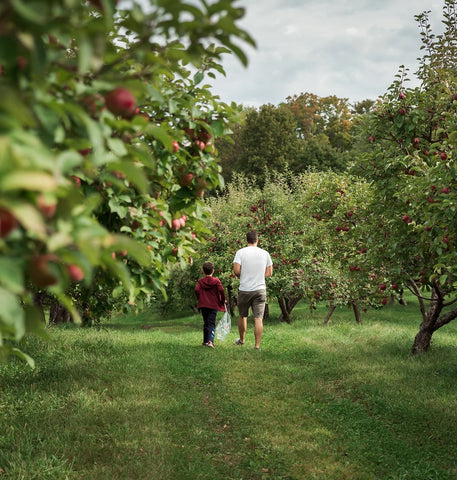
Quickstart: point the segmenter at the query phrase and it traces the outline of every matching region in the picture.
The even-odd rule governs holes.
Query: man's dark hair
[[[249,244],[253,244],[257,242],[258,240],[258,235],[256,231],[248,231],[246,235],[246,239],[248,243]]]
[[[211,275],[214,271],[214,266],[212,262],[204,262],[202,268],[203,268],[203,272],[207,275]]]

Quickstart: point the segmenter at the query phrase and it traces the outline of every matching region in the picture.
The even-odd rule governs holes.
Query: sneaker
[[[215,346],[213,342],[211,341],[210,341],[205,344],[206,346],[211,348],[215,348]]]
[[[244,341],[243,343],[239,338],[237,338],[234,343],[236,345],[244,345]]]

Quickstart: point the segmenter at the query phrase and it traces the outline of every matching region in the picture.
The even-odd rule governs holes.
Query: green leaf
[[[57,163],[62,173],[66,173],[71,171],[82,164],[83,158],[79,153],[72,151],[63,151],[57,158]]]
[[[197,72],[194,76],[193,78],[195,85],[198,85],[203,80],[204,76],[205,75],[201,72]]]
[[[0,257],[0,283],[7,288],[13,293],[18,294],[22,294],[24,290],[24,283],[23,266],[22,262],[16,259],[4,257]]]
[[[118,251],[126,250],[130,256],[136,260],[140,264],[144,266],[150,265],[151,261],[151,255],[149,250],[146,245],[138,243],[137,241],[125,235],[111,235],[109,241],[111,250]]]
[[[115,213],[122,219],[126,217],[128,212],[128,208],[120,203],[116,198],[117,197],[112,197],[109,201],[109,207],[112,212]]]
[[[31,232],[35,233],[38,237],[43,238],[46,236],[46,227],[42,216],[37,209],[33,206],[29,204],[25,203],[12,205],[11,209],[14,214],[23,227]]]
[[[115,138],[110,138],[107,140],[107,144],[109,148],[115,155],[120,157],[124,156],[128,153],[124,143],[121,139]]]
[[[46,340],[50,340],[51,337],[45,328],[45,323],[44,323],[41,310],[37,306],[29,305],[24,308],[25,316],[26,332],[31,333],[40,337]]]
[[[24,352],[19,349],[15,347],[10,350],[11,355],[14,355],[24,361],[33,369],[35,368],[35,362],[33,358]]]
[[[78,71],[83,73],[88,71],[91,63],[92,49],[89,39],[86,35],[80,35],[78,39]]]
[[[164,127],[160,127],[151,125],[148,125],[147,130],[147,132],[154,136],[157,140],[158,140],[170,151],[172,151],[172,144],[174,140],[168,133],[166,129]]]
[[[18,297],[8,290],[4,288],[0,287],[0,303],[1,307],[0,312],[0,331],[4,331],[12,335],[15,340],[17,341],[21,339],[25,333],[25,322],[24,311],[21,306]]]
[[[28,2],[32,5],[27,5],[20,0],[11,0],[11,4],[18,14],[22,17],[29,22],[37,24],[43,24],[46,22],[46,18],[43,12],[42,5],[39,3]]]
[[[51,175],[41,171],[19,170],[14,171],[14,172],[7,174],[0,179],[0,190],[6,191],[17,190],[46,191],[53,191],[57,186],[57,180]]]

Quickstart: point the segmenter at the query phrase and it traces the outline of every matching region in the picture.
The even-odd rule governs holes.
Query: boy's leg
[[[201,311],[203,319],[203,344],[206,344],[209,340],[209,336],[208,317],[208,309],[206,308],[201,308]]]
[[[208,342],[210,342],[214,343],[215,331],[216,324],[217,310],[209,309],[207,318],[208,332]]]

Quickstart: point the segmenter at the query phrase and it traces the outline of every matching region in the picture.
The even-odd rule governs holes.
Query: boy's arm
[[[226,300],[225,291],[221,283],[219,281],[218,288],[220,303],[220,305],[224,305]]]

